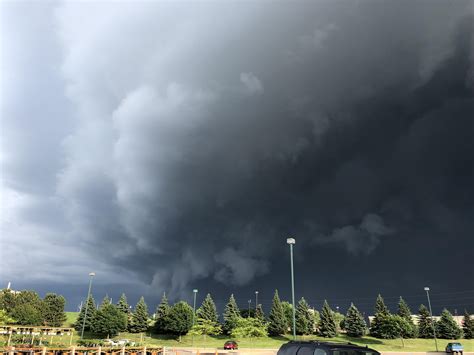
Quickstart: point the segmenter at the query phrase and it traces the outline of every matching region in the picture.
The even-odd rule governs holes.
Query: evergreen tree
[[[181,301],[172,306],[169,313],[167,317],[167,332],[172,334],[179,335],[181,342],[181,335],[188,333],[192,326],[193,314],[193,310],[185,301]]]
[[[65,305],[65,298],[56,294],[52,293],[48,293],[43,300],[42,315],[45,326],[61,327],[66,320],[67,319],[66,314],[64,311]]]
[[[234,297],[232,293],[231,295],[228,302],[225,307],[225,309],[223,315],[224,322],[223,326],[223,330],[225,334],[231,334],[232,330],[236,327],[238,319],[241,317],[239,309]]]
[[[255,314],[255,318],[258,319],[263,325],[265,322],[265,315],[262,306],[262,304],[258,304],[256,308]]]
[[[198,318],[202,318],[203,319],[208,320],[214,323],[218,323],[218,316],[215,304],[210,294],[207,294],[207,295],[203,301],[201,306],[197,311],[196,313]]]
[[[268,330],[271,335],[281,335],[286,333],[287,327],[287,322],[281,300],[280,300],[277,289],[275,293],[273,298],[272,305],[269,315],[269,323]]]
[[[411,315],[411,311],[409,307],[402,297],[401,296],[398,305],[398,310],[397,314],[401,317],[406,320],[409,326],[410,330],[408,333],[404,334],[404,338],[412,338],[416,337],[416,327],[414,323]]]
[[[337,335],[337,331],[335,319],[332,310],[325,299],[320,315],[319,334],[324,337],[334,337]]]
[[[86,319],[84,329],[86,331],[90,331],[92,326],[93,321],[96,311],[96,307],[94,299],[91,294],[87,300],[87,312]],[[83,326],[84,318],[86,310],[86,305],[84,304],[83,304],[80,311],[77,319],[74,325],[74,327],[77,331],[81,331]]]
[[[352,302],[348,310],[344,322],[344,328],[346,331],[348,336],[353,337],[360,337],[364,336],[367,330],[367,326],[365,321],[362,315]]]
[[[469,313],[468,313],[466,309],[465,312],[463,319],[463,328],[464,338],[467,339],[473,339],[474,337],[474,319],[472,319]]]
[[[433,325],[431,317],[429,312],[427,308],[423,304],[419,306],[418,319],[418,337],[421,338],[432,338],[434,337],[433,330]]]
[[[100,305],[99,304],[99,309],[105,307],[107,305],[113,304],[112,303],[112,302],[111,298],[106,295],[103,299]]]
[[[127,299],[124,293],[123,292],[116,306],[118,310],[122,312],[125,315],[126,323],[123,329],[120,329],[120,332],[124,332],[127,331],[129,323],[131,318],[130,307],[128,304]]]
[[[296,333],[300,335],[307,335],[311,334],[313,330],[312,323],[312,318],[309,309],[309,305],[303,297],[299,301],[296,310],[295,320],[296,324]]]
[[[439,338],[444,339],[457,339],[461,338],[462,334],[461,328],[458,325],[454,320],[450,312],[446,309],[444,309],[441,314],[440,320],[437,323],[437,334]]]
[[[159,305],[155,313],[155,319],[154,332],[160,334],[165,334],[166,332],[166,328],[167,316],[169,315],[170,309],[170,308],[166,294],[163,294],[163,296]]]
[[[108,301],[102,303],[98,310],[95,313],[93,321],[91,330],[95,333],[110,336],[115,336],[125,327],[126,323],[126,315],[110,302],[106,302]]]
[[[127,301],[126,295],[123,292],[117,304],[117,309],[121,311],[123,313],[128,316],[130,313],[130,307]]]
[[[148,309],[143,296],[141,297],[136,306],[131,318],[130,323],[128,327],[131,333],[138,333],[146,331],[148,328]]]
[[[391,315],[390,314],[390,313],[384,302],[384,301],[380,293],[377,297],[375,305],[375,310],[374,317],[370,325],[370,334],[375,337],[377,338],[381,338],[382,337],[380,329],[380,326],[385,316]]]

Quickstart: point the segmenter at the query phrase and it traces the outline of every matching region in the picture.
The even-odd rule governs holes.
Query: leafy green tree
[[[12,318],[16,319],[17,324],[24,325],[31,325],[35,326],[42,325],[43,318],[41,312],[39,308],[35,307],[35,305],[26,303],[22,303],[15,306],[11,313]]]
[[[133,313],[130,320],[128,328],[131,333],[136,333],[145,332],[148,328],[148,309],[143,296],[141,297],[137,304]]]
[[[434,337],[433,328],[433,322],[429,312],[427,308],[423,304],[419,306],[418,319],[418,337],[421,338],[432,338]]]
[[[0,309],[0,324],[4,325],[7,324],[12,324],[16,323],[16,320],[9,316],[7,312],[3,309]]]
[[[114,305],[109,302],[103,302],[99,308],[95,313],[93,321],[91,330],[95,333],[103,335],[111,336],[115,336],[125,327],[127,320],[126,315],[121,311]]]
[[[236,327],[232,330],[231,335],[234,338],[247,338],[264,337],[268,335],[268,331],[266,323],[262,323],[259,319],[255,318],[244,318],[240,317],[237,321]]]
[[[348,336],[353,337],[361,337],[365,335],[367,330],[367,326],[365,321],[362,315],[352,302],[348,310],[344,322],[344,328]]]
[[[48,293],[43,300],[42,315],[44,324],[48,326],[61,327],[67,318],[64,310],[66,301],[64,297],[53,293]]]
[[[179,335],[179,341],[181,341],[181,335],[188,333],[192,326],[193,314],[193,310],[185,301],[180,301],[171,307],[169,314],[167,318],[167,332],[172,334]]]
[[[296,322],[296,333],[300,335],[307,335],[312,334],[313,330],[312,317],[309,309],[309,305],[303,297],[299,301],[296,310],[295,320]]]
[[[0,309],[1,309],[5,310],[7,314],[11,314],[12,311],[16,305],[16,295],[9,289],[4,289],[0,291]]]
[[[370,334],[375,337],[378,338],[382,338],[382,334],[380,328],[382,321],[382,320],[386,318],[384,317],[390,315],[390,313],[384,302],[384,301],[381,295],[379,294],[376,299],[374,317],[370,325]]]
[[[318,333],[318,328],[320,321],[320,314],[317,310],[313,309],[312,308],[311,313],[312,333]]]
[[[319,334],[324,337],[334,337],[337,335],[337,331],[336,322],[332,310],[325,299],[320,315]]]
[[[269,323],[268,330],[271,335],[281,335],[286,333],[287,327],[287,321],[282,304],[277,291],[275,289],[275,293],[273,298],[272,305],[269,315]]]
[[[462,322],[463,328],[464,338],[467,339],[473,339],[474,337],[474,319],[472,319],[469,313],[468,313],[466,309],[464,315],[463,320],[463,324]]]
[[[159,305],[156,310],[155,315],[155,324],[153,329],[155,333],[160,334],[165,334],[166,332],[166,326],[167,318],[169,314],[171,308],[169,305],[168,300],[165,293],[163,296]]]
[[[256,308],[255,314],[255,318],[259,320],[260,322],[264,323],[265,321],[265,315],[261,304],[258,304]]]
[[[89,331],[92,329],[92,325],[95,315],[96,311],[96,305],[94,299],[92,295],[90,295],[87,301],[87,311],[86,319],[84,329],[85,331]],[[81,331],[83,326],[84,318],[86,310],[86,305],[84,304],[83,304],[80,311],[77,319],[74,325],[74,327],[77,331]]]
[[[201,307],[196,311],[198,318],[206,319],[214,323],[218,323],[218,316],[215,304],[210,294],[207,294],[207,295],[203,301]]]
[[[285,332],[291,331],[292,333],[293,323],[293,308],[292,304],[286,301],[283,301],[281,302],[285,317],[285,321],[286,325]]]
[[[337,311],[335,313],[333,310],[333,315],[335,320],[336,326],[336,328],[338,332],[342,329],[341,324],[345,324],[344,323],[345,316],[341,313]]]
[[[415,338],[417,334],[416,330],[416,326],[413,321],[410,308],[409,307],[402,297],[400,297],[397,314],[408,322],[410,329],[410,331],[406,334],[405,334],[404,338]]]
[[[446,309],[444,309],[441,314],[441,316],[437,324],[437,334],[439,338],[444,339],[457,339],[461,338],[462,334],[462,330],[454,320],[450,312]]]
[[[411,328],[407,320],[398,315],[387,314],[389,315],[381,315],[380,319],[379,328],[379,338],[386,339],[405,338],[411,333]]]
[[[209,335],[218,335],[222,333],[222,327],[217,323],[207,319],[198,318],[195,325],[193,326],[189,332],[189,334],[194,335],[201,335],[204,337],[204,341],[206,340],[206,336]]]

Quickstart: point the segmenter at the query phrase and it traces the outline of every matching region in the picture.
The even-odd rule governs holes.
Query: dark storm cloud
[[[474,206],[473,52],[470,2],[416,2],[412,4],[369,2],[340,2],[249,4],[192,3],[185,6],[166,3],[115,4],[60,3],[50,15],[62,49],[60,77],[65,88],[60,106],[74,108],[74,123],[61,131],[57,113],[41,118],[44,130],[51,126],[64,135],[53,144],[41,130],[38,134],[53,145],[52,152],[61,156],[60,165],[48,165],[55,192],[46,199],[35,196],[19,196],[13,181],[20,175],[12,168],[4,189],[10,194],[14,213],[12,220],[27,224],[47,245],[56,239],[79,255],[72,259],[84,269],[92,265],[117,281],[123,275],[135,275],[158,290],[169,290],[178,295],[190,282],[221,283],[241,286],[278,270],[277,262],[282,256],[281,242],[290,234],[297,238],[302,260],[310,264],[315,250],[343,250],[359,261],[402,239],[417,249],[420,241],[447,240],[454,233],[459,245],[472,246]],[[31,203],[19,204],[20,197],[54,205],[58,215],[56,223],[46,214],[34,214]],[[15,162],[21,159],[13,150],[14,143],[6,143],[4,155]],[[21,111],[11,104],[10,125]],[[5,228],[10,235],[19,231],[15,222]],[[17,245],[28,244],[28,230]],[[94,261],[84,261],[84,254],[91,254]],[[18,255],[18,249],[4,255]]]

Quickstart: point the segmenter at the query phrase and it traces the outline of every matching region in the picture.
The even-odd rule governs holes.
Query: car
[[[111,339],[106,339],[104,340],[103,341],[103,345],[107,347],[108,346],[112,347],[120,345],[118,343]]]
[[[462,355],[463,353],[463,347],[461,343],[455,342],[451,342],[447,344],[446,349],[446,353],[459,353]]]
[[[377,351],[367,347],[363,347],[350,343],[337,343],[314,341],[290,341],[290,342],[283,344],[278,351],[276,355],[379,355],[381,354]]]
[[[236,350],[238,349],[238,345],[236,341],[235,341],[229,340],[231,341],[226,341],[224,345],[224,349],[227,350]]]

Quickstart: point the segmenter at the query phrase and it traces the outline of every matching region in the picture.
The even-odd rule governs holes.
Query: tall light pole
[[[248,302],[248,318],[250,318],[250,313],[251,299],[249,299]]]
[[[255,291],[255,309],[257,312],[258,299],[258,295],[259,291]]]
[[[197,289],[193,289],[193,323],[192,323],[194,327],[195,322],[195,318],[196,310],[195,312],[196,304],[196,298],[198,291]]]
[[[85,306],[84,318],[83,321],[81,335],[81,341],[83,338],[84,332],[87,315],[88,307],[88,301],[90,297],[91,292],[92,280],[95,275],[95,273],[94,272],[90,272],[89,275],[90,279],[89,284],[88,293]]]
[[[428,302],[430,312],[431,320],[431,321],[433,332],[435,343],[436,351],[438,351],[437,340],[436,336],[436,332],[434,322],[431,305],[430,301],[429,292],[430,288],[428,287],[424,287],[425,292],[426,290]]]
[[[293,326],[292,328],[293,332],[293,339],[296,340],[296,320],[295,322],[296,314],[295,305],[294,284],[294,276],[293,255],[293,246],[295,243],[295,239],[293,238],[287,238],[287,242],[290,246],[290,252],[291,272],[291,278],[292,298],[292,306]]]

